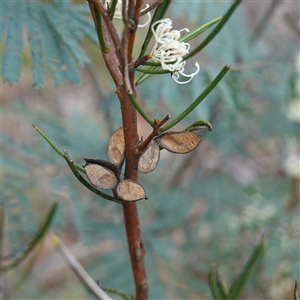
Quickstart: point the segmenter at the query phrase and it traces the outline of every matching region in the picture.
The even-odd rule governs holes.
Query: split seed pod
[[[144,151],[141,155],[139,159],[138,166],[138,172],[145,173],[147,173],[153,171],[156,167],[158,163],[160,156],[160,148],[158,142],[154,139],[152,139]]]
[[[144,188],[136,182],[132,180],[128,179],[127,179],[123,181],[122,181],[117,185],[116,189],[116,193],[119,198],[125,201],[135,201],[143,199],[147,198],[146,197]]]
[[[108,162],[98,159],[89,158],[85,158],[86,162],[85,168],[87,176],[89,180],[95,187],[103,189],[113,189],[117,186],[118,182],[116,170],[116,166]]]
[[[113,133],[109,141],[108,146],[108,155],[110,162],[116,165],[117,166],[121,165],[124,159],[125,155],[125,145],[124,132],[122,127],[120,127]]]
[[[184,132],[168,132],[161,135],[156,138],[160,146],[165,149],[171,152],[175,153],[184,154],[189,152],[193,150],[197,147],[201,140],[200,137],[195,134],[191,132],[186,131]]]

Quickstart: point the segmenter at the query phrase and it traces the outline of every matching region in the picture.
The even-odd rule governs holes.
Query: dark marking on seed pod
[[[100,159],[92,158],[88,157],[83,159],[87,162],[86,163],[84,167],[88,165],[89,164],[97,164],[105,167],[113,171],[116,175],[118,177],[119,170],[117,166],[114,164],[110,162]]]

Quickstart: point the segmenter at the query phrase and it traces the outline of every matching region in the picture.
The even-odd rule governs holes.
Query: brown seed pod
[[[89,180],[92,184],[98,188],[105,189],[113,189],[117,186],[118,182],[117,177],[114,171],[102,165],[94,163],[87,163],[85,167],[86,173]]]
[[[124,132],[122,127],[120,127],[113,133],[109,141],[108,146],[108,155],[110,162],[118,166],[121,165],[124,159],[125,155],[125,145]]]
[[[147,198],[146,197],[145,192],[143,187],[136,182],[132,180],[128,179],[125,180],[120,182],[119,183],[116,188],[116,193],[119,198],[125,201],[135,201],[143,199]]]
[[[110,162],[100,159],[99,159],[88,157],[89,158],[84,158],[85,162],[86,160],[86,165],[91,164],[97,164],[102,166],[113,171],[116,175],[119,174],[119,170],[117,166],[114,164]]]
[[[201,140],[200,137],[195,134],[191,132],[185,131],[187,132],[168,132],[161,135],[156,138],[160,146],[165,149],[171,152],[175,153],[184,154],[189,152],[193,150],[197,147]]]
[[[160,149],[159,145],[155,139],[152,139],[144,151],[141,155],[139,159],[138,166],[138,172],[145,173],[147,173],[153,171],[156,167],[158,163],[160,156]]]

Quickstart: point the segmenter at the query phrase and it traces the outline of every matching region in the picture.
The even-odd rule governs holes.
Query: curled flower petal
[[[139,27],[144,27],[148,25],[151,20],[151,15],[149,11],[147,14],[148,18],[147,22],[141,25],[140,23],[138,26]],[[149,6],[147,3],[145,9],[144,8],[141,12],[149,7]]]
[[[185,84],[191,81],[195,75],[199,72],[200,68],[199,64],[196,61],[195,65],[197,69],[194,73],[190,74],[187,74],[183,73],[183,68],[182,71],[178,71],[173,73],[172,76],[172,77],[174,80],[175,81],[179,84]],[[181,75],[185,77],[190,77],[187,81],[183,81],[183,82],[178,80],[180,76]]]
[[[122,0],[118,0],[117,4],[115,8],[114,18],[121,19],[122,19]],[[148,19],[146,23],[141,25],[139,23],[138,27],[144,27],[149,24],[150,20],[151,20],[151,16],[150,12],[147,13]],[[106,0],[105,2],[105,6],[108,7],[110,7],[112,2],[112,0]],[[146,10],[149,6],[147,3],[145,8]],[[143,8],[142,12],[144,10]],[[128,8],[128,5],[127,6]]]
[[[153,61],[160,63],[162,68],[169,71],[173,73],[172,78],[178,83],[183,84],[191,81],[194,76],[199,72],[200,68],[198,63],[196,64],[197,70],[193,73],[189,75],[184,73],[184,67],[186,63],[182,57],[189,53],[190,45],[189,43],[179,42],[180,36],[182,31],[186,31],[188,32],[190,31],[186,28],[179,30],[172,30],[172,23],[171,19],[166,19],[157,21],[152,24],[151,28],[155,41],[154,45],[150,54]],[[184,82],[177,81],[181,75],[186,77],[190,77],[190,79]]]

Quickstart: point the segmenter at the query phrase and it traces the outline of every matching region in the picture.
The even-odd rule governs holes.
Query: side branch
[[[154,120],[153,130],[151,134],[147,137],[147,139],[140,144],[137,148],[138,152],[140,153],[145,150],[145,149],[152,139],[159,134],[161,126],[162,127],[171,117],[169,113],[162,121],[160,121],[157,119]]]

